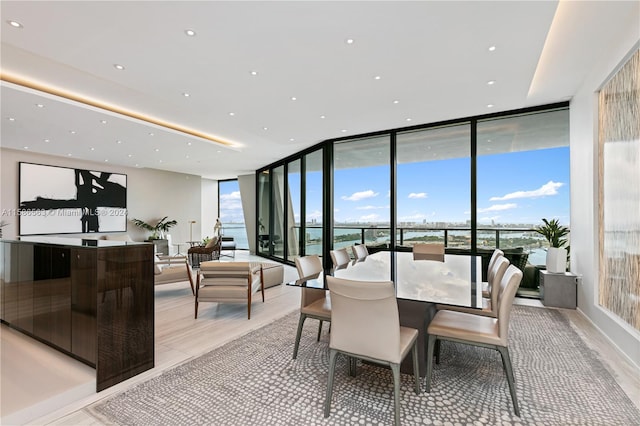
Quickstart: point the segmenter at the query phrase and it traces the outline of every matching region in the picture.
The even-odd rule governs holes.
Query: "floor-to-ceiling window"
[[[334,144],[334,189],[333,208],[334,206],[333,248],[349,247],[356,243],[364,243],[371,247],[388,246],[390,239],[390,137],[385,136],[343,141]]]
[[[270,254],[271,243],[270,242],[270,235],[271,201],[271,182],[269,170],[265,170],[257,173],[257,229],[258,233],[257,238],[257,253],[266,255]]]
[[[558,110],[537,112],[507,117],[499,117],[478,121],[477,128],[477,246],[492,249],[497,247],[503,249],[523,248],[528,254],[528,262],[534,265],[544,265],[548,243],[543,237],[530,229],[542,223],[542,218],[557,219],[565,226],[569,225],[570,190],[569,185],[569,110],[564,108]]]
[[[418,242],[444,243],[448,247],[470,248],[471,238],[470,196],[471,192],[471,172],[470,127],[469,123],[397,133],[397,155],[397,226],[396,245],[400,247],[409,247]]]
[[[313,254],[322,255],[323,251],[322,226],[323,228],[323,152],[320,148],[304,156],[305,163],[304,184],[304,220],[305,228],[303,234],[304,237],[303,242],[304,252],[307,256]]]
[[[237,249],[249,249],[247,234],[238,181],[234,180],[227,180],[219,181],[218,191],[219,189],[219,217],[222,224],[222,235],[229,237],[233,237],[236,243]]]
[[[286,202],[288,207],[287,224],[287,257],[292,262],[294,258],[299,256],[300,250],[301,205],[301,158],[287,163],[287,182],[288,190],[286,196]]]
[[[543,217],[568,219],[568,103],[562,103],[507,112],[324,141],[316,146],[258,171],[258,221],[263,225],[258,232],[261,242],[259,253],[291,261],[297,256],[307,254],[327,255],[329,250],[364,242],[372,251],[389,249],[409,250],[417,242],[443,242],[451,252],[471,253],[495,248],[518,249],[536,261],[536,248],[526,241]],[[516,216],[517,211],[530,213],[530,217]]]

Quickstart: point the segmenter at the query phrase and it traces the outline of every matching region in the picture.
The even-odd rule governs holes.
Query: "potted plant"
[[[132,219],[132,221],[135,225],[152,233],[149,239],[152,240],[160,239],[164,239],[166,234],[172,226],[178,225],[176,220],[167,220],[169,216],[165,216],[165,217],[161,219],[154,225],[148,223],[139,219]]]
[[[546,268],[548,272],[555,273],[564,273],[567,268],[567,262],[568,248],[565,247],[568,241],[565,237],[570,233],[569,228],[561,225],[557,219],[548,220],[544,218],[542,220],[544,224],[535,228],[535,231],[545,237],[551,247],[547,250],[546,263]]]

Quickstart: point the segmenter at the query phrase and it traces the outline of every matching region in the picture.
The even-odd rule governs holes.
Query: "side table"
[[[540,297],[542,302],[545,306],[575,309],[577,304],[577,291],[578,275],[569,272],[561,273],[551,273],[544,270],[540,272]]]

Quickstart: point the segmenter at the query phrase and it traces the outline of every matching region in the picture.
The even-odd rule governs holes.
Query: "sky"
[[[558,218],[563,225],[569,225],[569,147],[555,148],[477,156],[477,216],[479,225],[502,224],[510,225],[529,224],[536,225],[542,223],[542,218]],[[455,223],[464,223],[470,219],[470,158],[458,158],[454,159],[399,164],[397,171],[398,190],[397,195],[397,213],[399,222],[428,223],[438,222]],[[388,223],[390,213],[389,166],[337,169],[334,175],[334,223]],[[222,182],[220,189],[221,221],[243,221],[238,185],[231,182]],[[315,218],[320,222],[322,209],[321,173],[312,173],[307,178],[307,219]],[[292,194],[291,198],[298,221],[300,197],[299,174],[290,183]]]

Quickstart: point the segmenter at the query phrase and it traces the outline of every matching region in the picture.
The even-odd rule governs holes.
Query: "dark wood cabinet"
[[[153,248],[151,244],[106,241],[90,241],[61,238],[44,238],[40,241],[1,241],[0,246],[0,319],[7,324],[96,368],[97,392],[154,367],[154,329]]]

